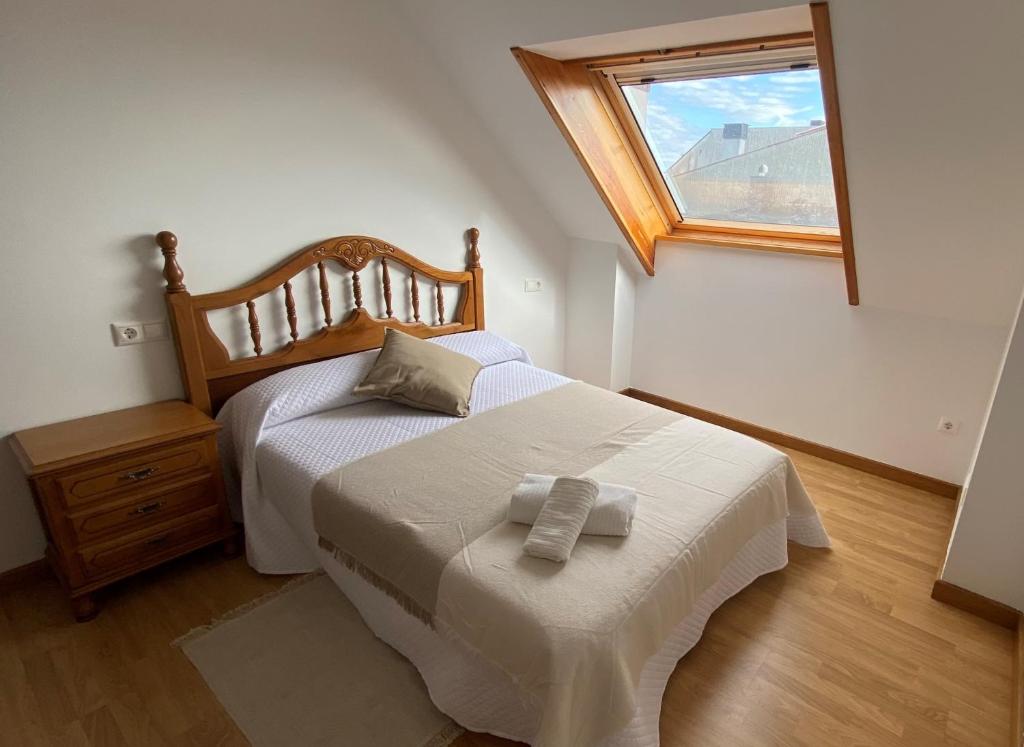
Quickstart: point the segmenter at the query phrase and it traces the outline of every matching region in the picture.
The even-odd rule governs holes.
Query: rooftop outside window
[[[818,70],[812,68],[673,80],[645,81],[622,85],[622,92],[681,217],[790,226],[838,228],[835,195]]]

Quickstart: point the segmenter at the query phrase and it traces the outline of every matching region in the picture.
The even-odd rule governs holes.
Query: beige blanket
[[[324,547],[444,634],[454,635],[503,669],[544,714],[534,745],[589,745],[625,726],[635,711],[634,689],[644,664],[736,553],[757,531],[794,513],[816,521],[816,513],[785,455],[752,439],[587,385],[577,382],[476,416],[443,430],[345,465],[319,481],[313,496],[314,524]],[[632,533],[627,537],[582,536],[564,567],[523,555],[521,547],[530,527],[504,521],[509,499],[520,478],[526,473],[583,474],[596,480],[634,486],[640,498]]]

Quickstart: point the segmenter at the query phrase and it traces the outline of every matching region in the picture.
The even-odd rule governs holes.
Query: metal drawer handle
[[[165,505],[163,501],[155,501],[150,503],[140,506],[131,511],[129,515],[144,515],[152,513],[161,509]]]
[[[148,467],[146,468],[125,473],[122,478],[123,479],[134,481],[142,480],[152,476],[158,469],[158,467]]]

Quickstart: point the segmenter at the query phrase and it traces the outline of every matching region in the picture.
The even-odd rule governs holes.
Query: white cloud
[[[680,155],[688,150],[704,133],[691,126],[681,118],[673,114],[664,106],[657,104],[650,104],[647,108],[645,134],[660,168],[667,169]]]
[[[810,119],[822,117],[820,100],[816,94],[818,75],[817,70],[801,70],[777,74],[756,74],[656,83],[657,95],[652,91],[646,110],[645,134],[660,168],[666,169],[711,129],[727,122],[744,122],[754,126],[794,126],[807,125]]]
[[[765,126],[780,126],[804,124],[805,116],[798,119],[797,115],[813,111],[815,106],[799,105],[794,101],[796,91],[773,88],[771,94],[766,95],[750,87],[735,85],[731,79],[707,79],[694,81],[678,81],[661,84],[681,104],[715,110],[722,113],[727,119]]]

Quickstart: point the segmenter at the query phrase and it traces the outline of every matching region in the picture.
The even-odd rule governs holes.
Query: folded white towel
[[[593,508],[590,512],[582,530],[582,534],[616,536],[628,536],[637,504],[637,495],[634,489],[610,483],[598,483],[599,491]],[[513,492],[507,517],[509,521],[533,525],[557,478],[546,475],[527,474]]]
[[[554,481],[548,498],[542,507],[522,548],[527,555],[564,563],[569,557],[598,495],[598,484],[590,478],[558,477]]]

